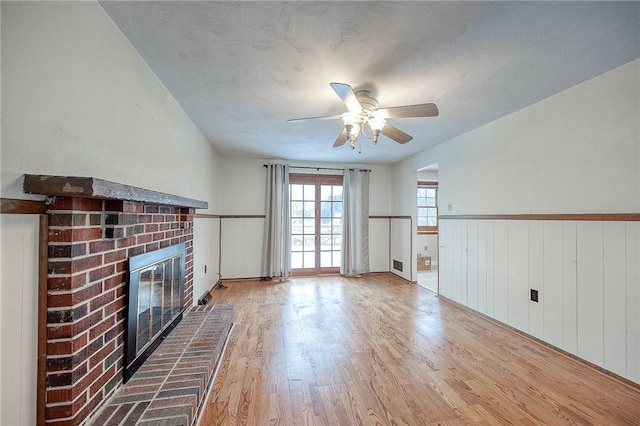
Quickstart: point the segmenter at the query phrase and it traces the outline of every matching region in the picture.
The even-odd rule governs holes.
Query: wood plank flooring
[[[201,426],[228,425],[503,425],[640,425],[640,390],[617,381],[551,349],[440,299],[432,291],[405,282],[391,275],[383,274],[357,279],[349,279],[337,276],[296,278],[281,282],[226,281],[228,288],[213,291],[212,303],[233,303],[235,307],[234,326],[225,356],[200,422]]]

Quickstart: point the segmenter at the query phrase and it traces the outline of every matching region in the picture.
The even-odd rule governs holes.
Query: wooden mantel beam
[[[150,190],[90,177],[80,177],[37,175],[25,175],[23,188],[25,193],[37,194],[49,196],[58,196],[137,201],[150,203],[202,209],[208,208],[208,202],[183,197]]]

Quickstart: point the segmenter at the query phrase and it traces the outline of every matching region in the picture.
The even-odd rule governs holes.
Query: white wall
[[[433,181],[437,182],[438,180],[438,171],[436,170],[418,170],[417,176],[418,180]]]
[[[19,177],[25,173],[90,176],[197,199],[208,201],[214,196],[212,164],[216,156],[211,146],[98,4],[94,2],[2,2],[2,33],[2,150],[3,196],[21,193]]]
[[[612,222],[469,220],[440,220],[440,291],[444,295],[640,384],[640,262],[638,222]],[[395,184],[408,194],[413,192],[415,170],[429,164],[439,163],[439,191],[440,207],[452,203],[452,211],[439,210],[441,215],[550,213],[639,213],[640,207],[640,60],[636,60],[501,119],[405,160],[395,170]],[[529,302],[530,288],[540,289],[541,302]],[[406,201],[402,211],[411,211],[412,203]],[[407,201],[408,195],[397,195],[398,199]]]
[[[433,265],[437,265],[438,259],[438,234],[417,234],[415,238],[416,240],[416,250],[418,255],[430,256]]]
[[[220,174],[221,189],[220,214],[235,216],[264,215],[266,206],[265,194],[266,188],[266,169],[262,166],[268,162],[262,159],[227,158],[221,163]],[[264,219],[248,218],[223,218],[222,223],[222,262],[221,273],[224,278],[240,278],[257,277],[261,275],[261,263],[264,226]],[[307,169],[296,169],[292,166],[340,168],[351,167],[371,168],[370,183],[370,216],[389,216],[390,203],[389,199],[391,190],[390,181],[391,167],[383,165],[316,163],[293,161],[285,161],[293,167],[291,171],[297,173],[312,173],[339,174],[339,171],[319,171]],[[389,271],[389,251],[388,224],[388,220],[372,219],[370,223],[370,263],[372,271]]]
[[[402,191],[408,191],[410,187],[408,174],[428,164],[439,163],[439,202],[442,207],[452,202],[452,212],[441,207],[440,214],[541,213],[585,213],[640,212],[640,155],[639,126],[640,60],[636,60],[489,124],[411,157],[402,162],[396,175]],[[411,207],[404,206],[407,213]]]
[[[1,47],[2,102],[1,178],[0,195],[5,198],[39,198],[22,194],[22,175],[27,173],[94,177],[209,202],[209,212],[215,212],[219,201],[218,156],[211,146],[113,23],[97,2],[1,2]],[[20,371],[2,371],[2,424],[34,424],[30,417],[35,405],[35,386],[29,377],[16,377],[27,370],[35,374],[36,364],[30,348],[22,344],[36,333],[34,322],[25,322],[20,330],[23,334],[8,344],[3,332],[2,369],[13,359]],[[27,273],[37,258],[37,253],[9,260],[3,253],[2,266],[3,304],[7,303],[6,291],[10,282],[11,290],[24,295],[33,283]],[[25,221],[19,224],[3,216],[3,246],[20,246],[24,236],[37,235],[37,222]],[[197,221],[194,228],[195,244],[201,245],[212,231]],[[194,262],[196,274],[203,269],[203,262],[209,261],[196,252]],[[22,347],[20,351],[8,355],[4,347]],[[199,281],[194,288],[196,298],[203,289]],[[5,392],[4,385],[12,382],[13,392]],[[3,314],[14,312],[3,305]],[[4,277],[24,277],[7,281]],[[4,420],[20,418],[18,422]]]
[[[2,9],[2,178],[1,195],[6,198],[34,198],[21,192],[22,175],[26,173],[94,177],[209,202],[209,209],[197,213],[215,212],[219,200],[218,157],[212,147],[133,48],[97,2],[2,2]],[[194,230],[196,240],[208,238],[209,229],[196,223]],[[203,269],[201,255],[197,252],[194,259],[196,272]]]
[[[417,258],[413,258],[411,255],[412,248],[410,243],[411,239],[407,237],[414,233],[415,235],[415,226],[412,227],[412,223],[411,219],[395,218],[390,221],[391,231],[390,241],[391,253],[390,263],[391,267],[390,271],[395,274],[407,280],[412,282],[417,280],[416,269],[416,264]],[[402,272],[394,268],[394,260],[402,262]]]
[[[10,215],[2,214],[0,218],[0,255],[2,267],[0,273],[0,425],[36,425],[36,399],[38,292],[38,227],[39,219],[37,215]]]

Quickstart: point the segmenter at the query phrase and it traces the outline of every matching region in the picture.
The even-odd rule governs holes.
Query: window
[[[342,229],[342,176],[314,175],[301,175],[291,174],[290,178],[291,228],[291,266],[293,275],[304,275],[339,272],[341,257]]]
[[[417,229],[419,234],[438,233],[438,213],[437,202],[438,182],[429,182],[419,181],[417,188]]]

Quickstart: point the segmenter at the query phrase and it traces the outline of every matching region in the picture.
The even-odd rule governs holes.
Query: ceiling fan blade
[[[342,115],[337,115],[325,116],[304,118],[292,119],[286,120],[290,123],[293,123],[311,121],[323,120],[340,119]]]
[[[428,104],[409,105],[378,109],[378,113],[385,118],[400,118],[423,117],[434,117],[440,115],[436,105],[432,103],[426,103]]]
[[[338,96],[339,96],[346,106],[348,111],[358,113],[362,111],[362,107],[355,94],[352,88],[348,84],[331,82],[330,84]]]
[[[338,147],[344,145],[348,138],[346,127],[340,134],[333,145],[333,147]]]
[[[381,133],[397,142],[401,144],[407,143],[413,139],[413,137],[405,133],[393,126],[388,123],[386,123],[384,127],[381,129]]]

